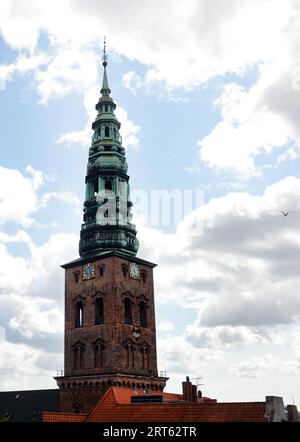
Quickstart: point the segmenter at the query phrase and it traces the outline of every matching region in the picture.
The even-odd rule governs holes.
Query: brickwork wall
[[[66,269],[65,288],[65,376],[101,374],[108,373],[118,373],[157,376],[155,318],[153,280],[153,269],[145,265],[140,265],[141,270],[147,272],[146,281],[132,279],[129,275],[123,276],[122,265],[129,265],[130,261],[117,257],[110,257],[96,261],[96,278],[86,281],[82,280],[82,265]],[[101,339],[105,346],[103,367],[94,368],[94,353],[93,344],[97,339]],[[104,324],[95,326],[95,302],[98,296],[102,296],[104,303]],[[78,342],[84,345],[84,364],[82,368],[74,369],[74,345]],[[126,296],[132,300],[133,312],[133,325],[125,325],[124,308],[124,300]],[[75,328],[75,306],[77,300],[83,303],[83,327]],[[139,304],[142,300],[147,303],[147,328],[140,327]],[[134,347],[134,366],[127,367],[127,356],[124,346],[127,341]],[[144,345],[149,347],[149,368],[145,356],[143,369],[141,349]],[[134,337],[133,333],[136,328],[142,333],[139,337]],[[78,272],[78,282],[75,282],[74,273]],[[101,267],[105,268],[101,277]]]

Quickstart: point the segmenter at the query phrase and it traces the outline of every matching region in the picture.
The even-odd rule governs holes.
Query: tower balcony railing
[[[117,223],[115,219],[112,220],[106,219],[103,220],[93,221],[81,224],[81,230],[86,230],[93,227],[100,226],[104,226],[108,225],[112,226],[112,225],[124,227],[128,227],[135,230],[136,229],[136,225],[131,223],[126,220],[117,220]]]

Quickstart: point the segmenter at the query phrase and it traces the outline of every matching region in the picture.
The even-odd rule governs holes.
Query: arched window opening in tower
[[[95,324],[98,325],[103,324],[104,322],[104,305],[103,298],[101,297],[99,298],[97,298],[95,304]]]
[[[79,354],[78,347],[75,347],[74,350],[74,369],[77,369],[79,366]]]
[[[125,320],[125,324],[132,325],[132,303],[130,299],[129,298],[125,298],[124,303],[124,310]]]
[[[131,366],[134,367],[135,365],[135,361],[134,354],[135,350],[133,346],[132,345],[130,349],[131,353]]]
[[[110,180],[106,180],[105,183],[105,190],[109,190],[112,191],[112,180],[108,179]]]
[[[142,368],[145,369],[149,369],[149,349],[145,347],[142,347],[140,351],[141,351],[142,361]]]
[[[79,368],[84,368],[84,347],[82,346],[80,346],[79,353]]]
[[[83,345],[79,343],[78,344],[74,346],[73,350],[74,362],[74,369],[78,369],[84,368],[84,350],[85,352],[84,345]]]
[[[94,180],[92,184],[93,190],[93,196],[97,196],[97,195],[99,191],[99,185],[98,180]]]
[[[110,134],[109,135],[110,130],[109,132],[109,126],[105,126],[105,137],[108,138],[109,138]]]
[[[147,306],[145,302],[143,301],[142,300],[139,304],[140,320],[140,326],[144,328],[147,328],[148,324],[147,323]]]
[[[130,365],[130,350],[128,345],[125,345],[126,357],[126,366],[129,367]]]
[[[83,304],[80,300],[79,302],[76,302],[75,307],[75,326],[76,328],[83,327]]]

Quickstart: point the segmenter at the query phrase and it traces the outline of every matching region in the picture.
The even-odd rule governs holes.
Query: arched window
[[[74,345],[73,349],[74,355],[74,369],[79,369],[84,368],[84,359],[85,345],[79,342],[78,343]]]
[[[139,304],[140,322],[140,326],[146,328],[147,326],[147,306],[145,302],[143,301],[142,300]]]
[[[132,324],[132,304],[131,300],[127,297],[124,301],[124,306],[125,324],[133,325]]]
[[[130,349],[128,345],[125,345],[126,357],[126,366],[129,367],[130,363]]]
[[[125,348],[126,356],[126,366],[127,368],[136,366],[135,365],[135,350],[134,345],[133,345],[130,343],[126,343],[124,347]]]
[[[134,354],[135,350],[133,346],[131,346],[131,366],[134,367],[135,365],[135,361]]]
[[[149,349],[145,346],[143,346],[140,351],[141,351],[142,359],[142,368],[145,369],[149,369]]]
[[[105,126],[105,137],[109,138],[109,126]]]
[[[112,181],[109,179],[105,181],[105,190],[109,190],[112,191]]]
[[[97,341],[94,345],[94,367],[96,368],[100,368],[104,366],[104,355],[105,347],[103,342],[101,341]]]
[[[75,326],[76,328],[83,327],[83,304],[81,301],[77,301],[75,305]]]
[[[103,299],[104,298],[100,297],[96,299],[95,306],[95,323],[96,325],[103,324],[104,320],[104,304]]]

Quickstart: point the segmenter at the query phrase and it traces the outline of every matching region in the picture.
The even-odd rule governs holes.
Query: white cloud
[[[211,349],[207,348],[200,348],[196,349],[186,341],[184,337],[180,336],[175,336],[175,337],[160,339],[158,342],[158,352],[159,356],[158,361],[158,365],[162,370],[166,370],[168,374],[170,371],[175,375],[180,375],[182,377],[189,373],[193,375],[199,375],[199,371],[203,370],[211,365],[222,361],[224,357],[224,354],[222,350]]]
[[[41,193],[41,187],[51,179],[41,171],[36,170],[30,165],[26,167],[25,174],[22,174],[19,170],[0,167],[0,224],[4,224],[9,221],[27,228],[31,226],[35,223],[33,216],[36,212],[42,208],[46,207],[49,201],[54,199],[60,201],[66,202],[76,208],[80,205],[79,200],[77,196],[68,192],[49,192]]]
[[[169,97],[174,97],[174,89],[190,90],[215,76],[233,72],[241,75],[252,65],[261,63],[261,80],[251,93],[258,105],[269,86],[275,85],[274,72],[279,78],[284,69],[289,73],[293,57],[296,53],[297,43],[296,26],[299,13],[291,0],[283,3],[279,0],[248,1],[228,0],[225,6],[222,0],[204,1],[190,1],[188,5],[176,5],[170,0],[160,2],[131,0],[131,6],[125,5],[119,0],[114,0],[104,8],[99,2],[76,0],[71,3],[67,1],[46,1],[42,3],[33,0],[24,7],[18,0],[1,2],[1,29],[5,41],[14,48],[29,49],[29,56],[19,60],[8,67],[2,65],[3,77],[9,79],[13,73],[33,70],[42,103],[76,90],[86,97],[97,82],[97,62],[100,54],[98,48],[104,33],[109,35],[109,47],[117,53],[148,66],[144,78],[132,70],[123,75],[123,82],[134,94],[144,85],[148,91],[157,91],[157,84],[163,84]],[[278,105],[274,99],[277,89],[264,99],[270,104],[270,111],[250,112],[246,121],[238,121],[238,129],[226,120],[216,126],[209,135],[199,142],[202,149],[201,157],[211,167],[237,169],[241,172],[254,173],[254,157],[263,152],[270,152],[274,147],[282,144],[293,135],[281,115],[283,109],[277,109]],[[59,142],[87,144],[90,123],[90,119],[86,127],[79,131],[74,130],[60,137]],[[123,133],[125,143],[136,149],[138,128],[124,116]],[[49,38],[49,50],[47,56],[38,53],[38,39],[40,32],[44,32]],[[246,92],[240,101],[251,101]],[[241,103],[234,105],[240,111]],[[116,16],[116,9],[123,12]],[[224,134],[228,139],[224,146]],[[92,105],[87,112],[89,117]],[[285,111],[290,110],[288,103]]]
[[[141,78],[136,72],[131,70],[132,71],[129,71],[123,75],[122,80],[125,87],[130,90],[130,91],[134,96],[137,95],[137,91],[141,88],[142,84],[142,82]]]
[[[268,337],[265,331],[257,329],[252,329],[242,326],[232,327],[234,326],[219,326],[212,328],[208,328],[202,327],[196,323],[187,327],[185,333],[186,340],[196,347],[199,348],[205,347],[212,348],[226,348],[241,345],[254,345],[266,342]]]
[[[44,184],[46,177],[42,172],[34,170],[30,165],[26,169],[27,177],[17,170],[0,167],[0,215],[1,223],[8,221],[14,221],[27,227],[33,223],[32,214],[38,209],[39,203],[37,192],[42,185]]]
[[[116,115],[121,124],[122,143],[125,148],[131,148],[134,150],[139,150],[139,133],[141,128],[132,121],[128,119],[127,111],[119,105],[116,109]]]
[[[173,323],[169,321],[163,321],[161,322],[160,322],[157,328],[158,331],[160,332],[168,335],[169,334],[175,329],[175,327]]]
[[[159,293],[159,302],[172,302],[184,307],[196,307],[199,311],[199,325],[204,327],[221,326],[261,326],[295,322],[300,316],[300,299],[298,295],[299,275],[297,264],[300,253],[300,235],[298,217],[300,210],[300,181],[293,177],[288,177],[266,188],[265,193],[261,196],[244,193],[232,193],[222,197],[213,199],[187,216],[179,225],[175,234],[164,234],[152,228],[138,228],[141,245],[140,253],[160,264],[156,272],[156,289]],[[279,210],[293,210],[287,217],[283,217]],[[205,229],[198,228],[204,223]]]
[[[0,387],[1,391],[16,390],[18,391],[33,388],[56,387],[52,377],[55,373],[55,369],[61,366],[61,359],[60,355],[52,352],[50,361],[46,352],[31,347],[23,344],[9,342],[5,337],[5,330],[0,327],[0,371],[1,375],[0,380]],[[43,361],[48,360],[48,365]]]
[[[60,305],[57,305],[54,301],[42,299],[35,299],[29,298],[22,309],[22,310],[18,315],[11,318],[9,322],[9,325],[12,330],[18,330],[19,333],[26,338],[30,339],[35,335],[42,336],[55,334],[59,335],[62,334],[63,326],[64,323],[63,312]]]
[[[215,103],[220,109],[222,117],[222,121],[216,125],[210,133],[198,142],[201,160],[207,163],[209,167],[224,170],[234,171],[237,174],[243,174],[244,178],[258,173],[255,161],[261,154],[270,154],[275,149],[287,145],[291,140],[293,134],[289,125],[279,114],[260,105],[261,91],[258,85],[253,86],[248,92],[237,84],[229,84],[224,89],[223,93]]]
[[[268,370],[274,372],[274,370],[278,370],[279,364],[279,360],[271,355],[266,354],[265,356],[261,357],[255,357],[251,358],[251,360],[235,364],[231,368],[234,374],[237,374],[241,376],[246,377],[253,378],[261,376],[264,371]]]

